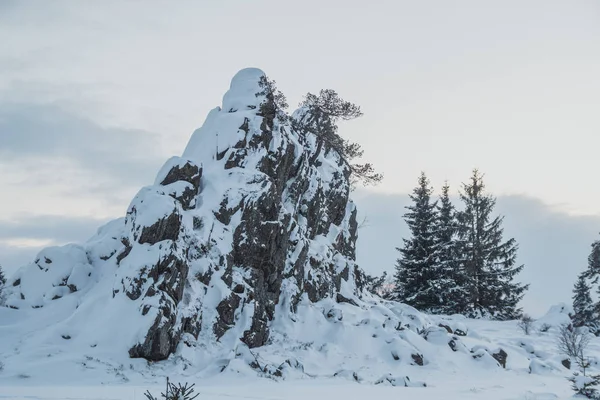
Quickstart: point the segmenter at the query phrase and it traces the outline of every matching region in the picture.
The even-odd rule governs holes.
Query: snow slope
[[[176,380],[194,382],[202,399],[282,399],[330,398],[361,399],[369,396],[384,399],[406,398],[439,399],[566,399],[573,396],[566,378],[572,372],[561,365],[556,352],[556,328],[568,319],[566,306],[557,306],[536,323],[536,329],[547,323],[552,325],[549,331],[525,335],[518,329],[515,321],[501,322],[465,319],[459,316],[434,318],[416,314],[414,318],[424,318],[433,324],[441,322],[453,329],[465,330],[467,334],[459,337],[459,351],[453,352],[445,342],[446,338],[441,330],[432,330],[427,340],[417,334],[405,335],[424,352],[424,366],[394,359],[385,340],[376,340],[373,335],[383,335],[385,328],[371,321],[355,326],[366,314],[342,308],[343,320],[336,323],[325,319],[314,327],[300,324],[298,333],[310,340],[302,344],[294,344],[288,341],[276,342],[255,352],[260,363],[275,365],[282,360],[293,358],[303,365],[304,373],[290,366],[281,377],[270,375],[270,379],[256,379],[256,372],[233,355],[220,361],[227,366],[222,373],[209,366],[200,373],[191,367],[185,368],[179,360],[130,367],[131,360],[123,359],[123,365],[107,363],[85,357],[70,359],[64,356],[51,370],[43,360],[9,360],[0,375],[0,399],[144,399],[142,393],[148,389],[155,393],[160,392],[166,373]],[[478,349],[501,347],[508,355],[505,369],[488,357],[473,358]],[[600,355],[600,340],[593,338],[589,352],[594,361],[592,371],[597,372]],[[2,313],[2,321],[15,312],[4,309]],[[367,314],[374,320],[378,319],[378,310],[372,310]],[[405,375],[414,386],[405,387]],[[400,307],[409,316],[414,311]],[[49,353],[49,359],[62,356]],[[419,387],[418,382],[425,382],[427,387]],[[7,338],[5,324],[3,338]],[[355,372],[361,382],[355,381]],[[392,385],[400,381],[400,387]]]

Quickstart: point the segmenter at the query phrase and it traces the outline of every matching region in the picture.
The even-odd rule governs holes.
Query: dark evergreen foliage
[[[460,196],[465,208],[458,213],[450,201],[448,184],[443,187],[439,202],[432,202],[431,197],[433,191],[425,174],[421,174],[418,185],[410,196],[413,203],[408,209],[405,219],[412,236],[404,241],[404,245],[397,249],[401,254],[396,266],[394,298],[425,312],[449,314],[460,313],[475,317],[484,316],[503,320],[518,318],[521,314],[518,304],[528,286],[514,282],[514,278],[524,267],[516,265],[517,244],[514,239],[503,241],[502,217],[492,217],[496,199],[485,193],[481,174],[476,169],[468,184],[463,184],[463,191]]]
[[[183,384],[173,384],[167,377],[166,388],[165,393],[161,393],[161,399],[166,400],[192,400],[196,399],[200,393],[194,394],[194,388],[195,384],[190,385],[187,383]],[[159,400],[159,398],[155,397],[147,390],[144,394],[148,400]]]
[[[514,277],[525,267],[515,265],[518,246],[514,238],[503,241],[502,217],[492,217],[496,201],[494,197],[485,193],[485,186],[480,173],[475,169],[469,183],[464,184],[460,197],[464,204],[464,210],[457,214],[458,226],[458,258],[466,278],[465,287],[469,294],[468,302],[464,311],[467,315],[475,317],[484,316],[502,320],[518,318],[521,313],[518,304],[529,286],[514,282]]]
[[[596,400],[600,399],[600,396],[598,392],[597,386],[600,385],[600,375],[588,375],[582,374],[581,376],[579,372],[575,372],[571,377],[567,378],[571,385],[572,389],[577,395],[582,396],[586,398]]]
[[[435,284],[438,270],[436,226],[437,216],[436,210],[437,202],[431,200],[433,190],[425,173],[421,173],[418,181],[418,185],[410,196],[413,204],[407,207],[408,211],[404,216],[411,233],[411,237],[404,240],[404,247],[396,249],[400,252],[400,257],[397,261],[395,278],[396,286],[394,295],[395,299],[410,305],[422,311],[430,311],[437,310],[442,304],[443,300],[440,296],[440,290]]]
[[[465,287],[465,278],[457,261],[458,257],[456,243],[457,228],[456,213],[455,207],[452,204],[449,195],[449,187],[446,183],[442,188],[442,193],[437,204],[437,215],[435,229],[436,254],[437,272],[434,285],[438,288],[441,300],[437,310],[431,310],[444,314],[452,314],[462,312],[465,308],[465,301],[468,297]]]
[[[598,276],[600,276],[600,240],[596,240],[591,245],[592,249],[588,258],[588,273],[589,277],[597,279]]]
[[[319,95],[308,93],[300,106],[306,109],[299,117],[292,120],[292,126],[299,131],[311,132],[319,138],[319,153],[322,148],[326,151],[332,147],[350,166],[352,183],[361,182],[366,185],[379,183],[383,178],[382,174],[376,173],[372,164],[368,163],[363,164],[353,163],[355,159],[363,157],[363,150],[359,144],[347,140],[338,135],[338,120],[351,120],[363,115],[359,106],[341,99],[335,90],[328,89],[320,91]]]
[[[600,315],[600,301],[599,301],[592,305],[591,316],[590,315],[590,310],[583,305],[588,301],[583,294],[577,296],[577,293],[573,298],[574,301],[573,306],[575,314],[576,323],[581,323],[589,328],[597,334],[598,334]],[[600,240],[596,240],[591,245],[591,250],[588,259],[588,267],[578,278],[574,291],[576,291],[578,286],[581,286],[580,280],[584,278],[591,281],[594,285],[598,284],[600,276]],[[600,294],[600,284],[596,289],[597,293]],[[588,285],[588,296],[591,289]],[[590,297],[590,302],[592,301]]]
[[[574,314],[572,319],[574,327],[579,327],[586,326],[591,328],[595,325],[594,310],[594,306],[590,292],[590,286],[588,285],[586,277],[588,273],[584,272],[579,275],[573,291],[574,294],[573,299],[573,306]]]
[[[288,116],[285,110],[288,108],[287,100],[285,96],[277,87],[275,81],[268,78],[267,76],[263,75],[259,81],[259,86],[262,90],[254,95],[258,96],[265,96],[266,100],[261,103],[260,108],[260,115],[267,116],[277,117],[281,123],[287,121]]]

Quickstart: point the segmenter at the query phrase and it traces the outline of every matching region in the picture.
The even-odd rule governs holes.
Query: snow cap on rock
[[[265,97],[256,95],[262,90],[259,84],[261,78],[265,76],[264,72],[257,68],[246,68],[239,71],[231,80],[230,88],[223,97],[223,102],[222,107],[226,112],[250,109],[256,109]]]

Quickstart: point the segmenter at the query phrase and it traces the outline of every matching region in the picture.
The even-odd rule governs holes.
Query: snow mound
[[[573,310],[571,306],[564,303],[559,303],[559,304],[552,306],[545,315],[540,318],[536,320],[536,325],[539,327],[545,324],[552,327],[559,327],[562,325],[571,323],[571,315],[573,315]]]

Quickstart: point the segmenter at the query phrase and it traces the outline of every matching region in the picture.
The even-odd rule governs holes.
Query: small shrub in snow
[[[533,324],[535,320],[530,316],[526,314],[524,314],[521,319],[518,323],[517,325],[526,335],[530,334],[533,328]]]
[[[578,394],[590,399],[600,399],[600,396],[596,388],[600,383],[600,375],[586,375],[586,371],[589,367],[591,363],[589,358],[585,355],[590,339],[590,335],[586,329],[575,328],[571,325],[565,325],[560,326],[558,347],[559,351],[573,359],[574,359],[581,372],[574,372],[573,376],[567,379],[572,383],[572,389]]]
[[[197,398],[199,394],[194,394],[194,384],[188,386],[188,382],[183,385],[179,383],[177,385],[170,382],[167,377],[166,389],[164,393],[161,393],[160,399],[167,400],[192,400]],[[148,400],[159,400],[159,398],[153,396],[148,390],[144,394]]]
[[[558,350],[563,354],[572,358],[583,368],[583,365],[587,362],[584,354],[591,337],[585,330],[581,329],[573,328],[573,326],[564,324],[559,328],[558,345]]]
[[[541,333],[545,333],[549,331],[552,327],[550,324],[544,323],[538,329],[539,332]]]

